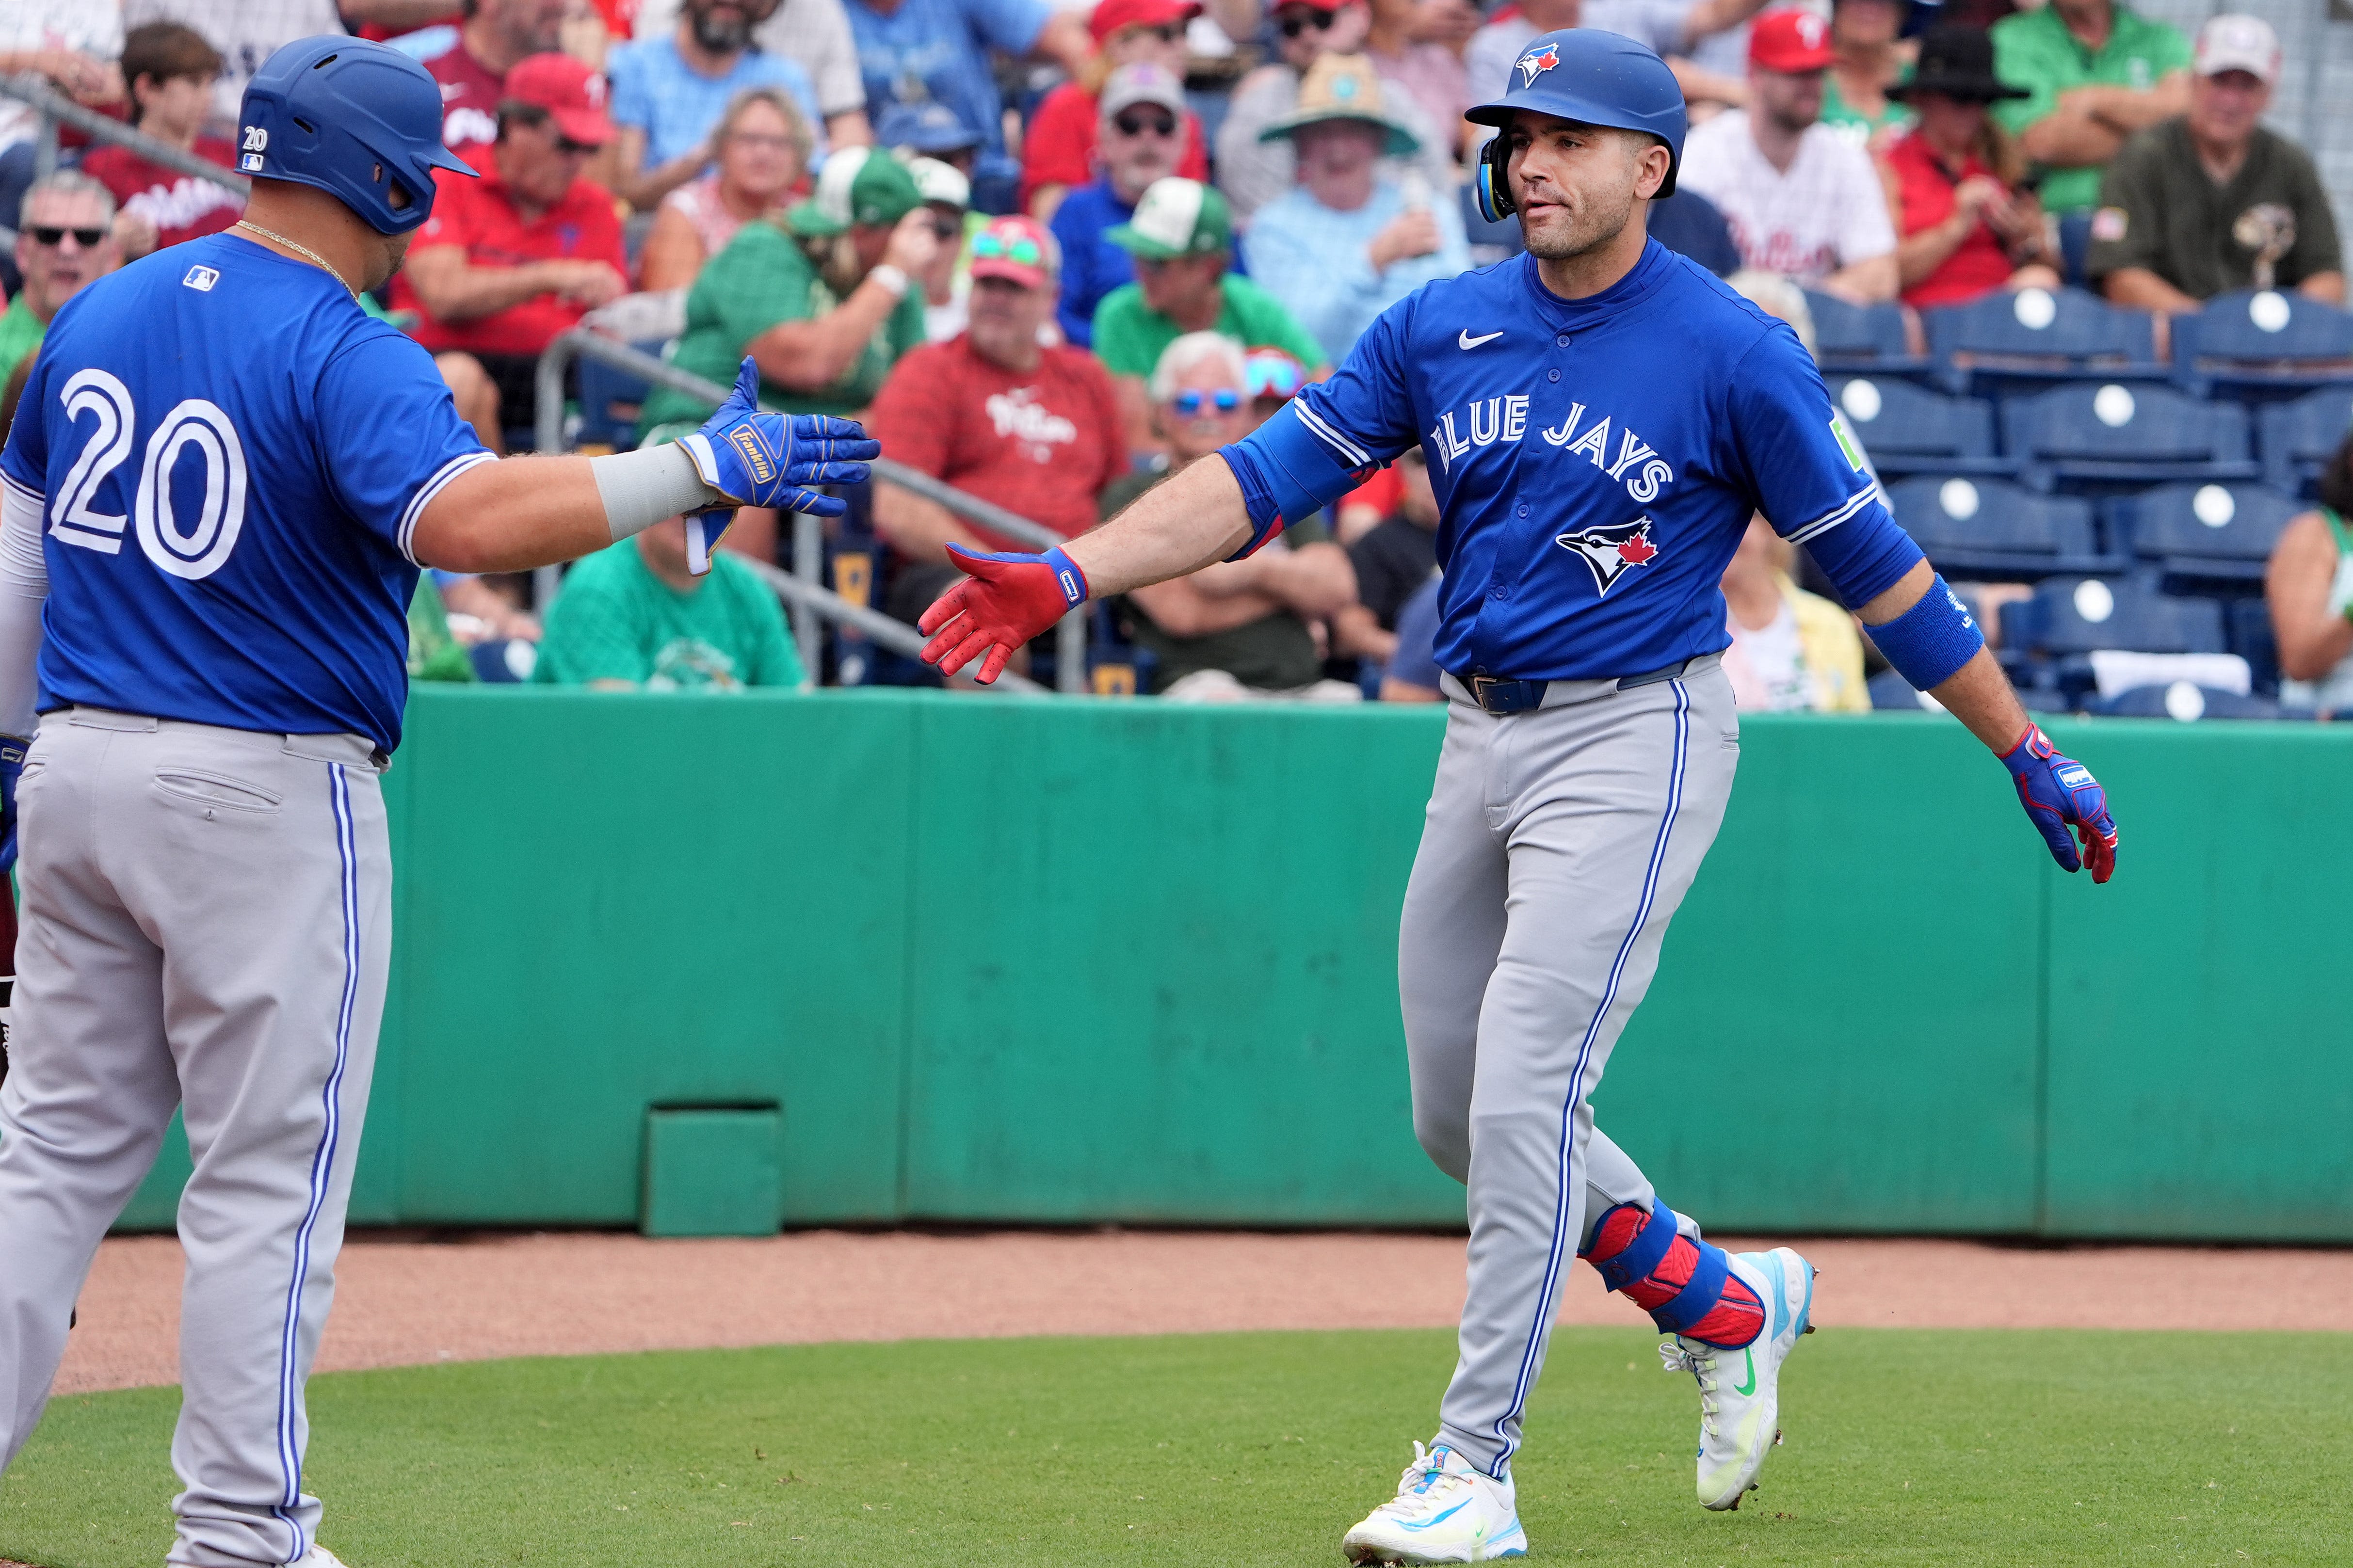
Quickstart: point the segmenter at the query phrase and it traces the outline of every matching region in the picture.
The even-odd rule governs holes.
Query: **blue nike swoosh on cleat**
[[[1442,1521],[1467,1506],[1470,1500],[1466,1499],[1464,1502],[1459,1503],[1429,1520],[1419,1523],[1406,1522],[1399,1527],[1408,1531],[1419,1531],[1429,1529]]]

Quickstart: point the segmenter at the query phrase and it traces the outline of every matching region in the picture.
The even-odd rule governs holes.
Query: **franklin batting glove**
[[[984,685],[994,681],[1016,649],[1057,623],[1069,611],[1085,602],[1090,591],[1082,570],[1059,546],[1041,554],[1013,552],[975,552],[953,543],[945,546],[952,564],[970,574],[946,590],[919,619],[918,629],[932,637],[922,657],[951,676],[977,657],[982,661],[975,678]]]
[[[879,443],[867,437],[857,421],[819,416],[788,416],[763,412],[758,405],[759,373],[749,355],[743,360],[734,390],[707,423],[681,441],[702,481],[729,500],[728,509],[702,511],[688,518],[689,570],[695,575],[708,572],[710,552],[733,520],[734,507],[754,505],[828,517],[843,515],[848,503],[838,498],[814,493],[807,486],[865,483],[870,478],[869,460],[880,456]]]
[[[2015,746],[2000,759],[2013,774],[2022,806],[2043,837],[2054,860],[2070,874],[2088,866],[2095,883],[2105,883],[2113,874],[2118,836],[2102,786],[2084,765],[2058,752],[2039,726],[2031,723]],[[2080,858],[2071,826],[2082,835]]]

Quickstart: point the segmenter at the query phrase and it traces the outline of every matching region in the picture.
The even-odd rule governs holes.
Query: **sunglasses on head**
[[[1242,395],[1229,388],[1208,394],[1190,389],[1176,393],[1170,400],[1170,406],[1181,416],[1189,418],[1200,416],[1206,405],[1211,405],[1220,414],[1230,414],[1240,406]]]
[[[75,227],[39,226],[30,226],[24,231],[41,246],[51,247],[58,247],[68,234],[71,235],[82,248],[95,247],[104,240],[108,232],[105,227]]]
[[[1310,29],[1319,32],[1328,31],[1334,24],[1335,17],[1333,13],[1318,11],[1303,16],[1294,16],[1283,19],[1277,25],[1285,39],[1295,40]]]
[[[1165,111],[1155,113],[1127,110],[1114,117],[1113,125],[1123,135],[1133,137],[1147,133],[1162,138],[1174,137],[1177,129],[1176,120]]]
[[[1252,397],[1270,396],[1288,398],[1296,395],[1303,384],[1303,371],[1300,366],[1287,359],[1252,356],[1246,363],[1248,390]]]
[[[974,260],[1005,259],[1025,267],[1039,268],[1044,265],[1043,254],[1038,243],[1027,236],[1008,237],[998,233],[985,230],[974,237],[971,246],[971,254]]]

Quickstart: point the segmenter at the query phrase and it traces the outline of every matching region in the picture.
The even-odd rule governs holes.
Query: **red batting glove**
[[[932,637],[921,657],[952,676],[977,657],[982,661],[974,677],[983,685],[995,681],[1014,652],[1086,600],[1089,591],[1083,571],[1059,547],[1040,554],[970,552],[953,542],[945,547],[952,564],[970,574],[946,590],[918,620],[918,630]]]

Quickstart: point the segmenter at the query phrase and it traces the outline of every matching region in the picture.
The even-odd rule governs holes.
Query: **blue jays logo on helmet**
[[[1548,43],[1543,47],[1523,54],[1515,63],[1515,68],[1520,75],[1522,87],[1532,85],[1535,78],[1543,72],[1555,68],[1560,63],[1557,48]]]

